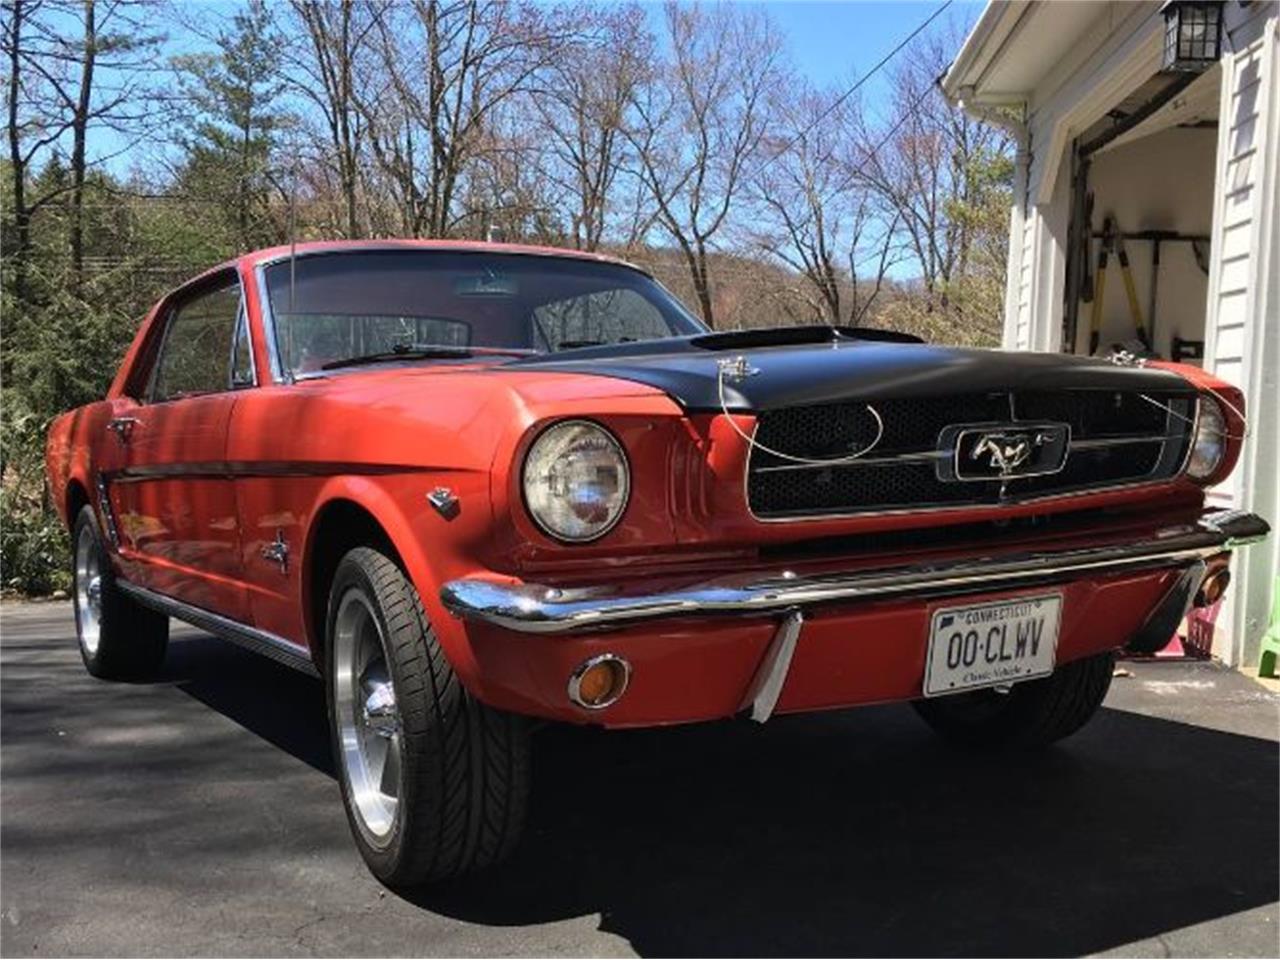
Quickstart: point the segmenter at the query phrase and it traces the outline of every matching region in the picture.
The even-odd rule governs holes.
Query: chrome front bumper
[[[677,589],[648,593],[629,593],[614,586],[559,588],[530,583],[507,583],[478,579],[456,579],[442,586],[441,601],[459,618],[485,622],[518,632],[548,634],[621,627],[652,619],[699,615],[774,615],[830,603],[993,591],[1034,586],[1083,575],[1187,564],[1263,539],[1270,530],[1266,520],[1244,511],[1207,511],[1197,522],[1163,528],[1135,541],[1104,546],[1027,552],[885,568],[804,578],[789,571],[766,578],[725,577]]]

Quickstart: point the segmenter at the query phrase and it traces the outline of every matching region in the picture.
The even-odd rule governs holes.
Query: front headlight
[[[1220,405],[1214,400],[1202,395],[1199,401],[1199,409],[1191,454],[1187,466],[1187,473],[1196,480],[1205,480],[1212,476],[1220,466],[1226,451],[1227,428],[1225,416]]]
[[[526,506],[535,522],[549,535],[564,541],[581,542],[593,540],[607,533],[623,514],[629,497],[629,468],[621,446],[607,430],[592,422],[576,420],[557,423],[544,431],[528,450],[523,469],[523,489]]]

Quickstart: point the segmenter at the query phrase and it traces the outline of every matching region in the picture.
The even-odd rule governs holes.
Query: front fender
[[[370,515],[388,538],[419,594],[429,621],[444,653],[465,687],[476,696],[484,700],[483,681],[464,626],[442,606],[439,596],[441,584],[475,567],[467,558],[466,544],[481,540],[491,527],[487,472],[453,471],[445,473],[421,473],[372,476],[337,476],[326,481],[317,498],[314,516],[319,518],[336,502],[354,503]],[[452,488],[459,501],[459,511],[449,519],[428,505],[426,494],[441,484]],[[307,531],[301,580],[309,598],[313,581],[315,548],[319,525],[313,522]],[[308,633],[316,638],[323,634],[322,624],[308,624]]]

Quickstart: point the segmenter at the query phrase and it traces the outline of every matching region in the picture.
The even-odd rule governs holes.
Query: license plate
[[[928,641],[924,693],[926,697],[940,696],[971,689],[1003,685],[1050,674],[1054,667],[1062,603],[1061,594],[1051,594],[939,609],[933,612]]]

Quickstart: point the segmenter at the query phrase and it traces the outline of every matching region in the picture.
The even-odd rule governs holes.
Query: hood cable
[[[746,364],[745,358],[740,357],[733,360],[719,360],[717,380],[719,403],[723,414],[733,430],[753,448],[781,460],[809,466],[837,466],[854,462],[865,456],[877,447],[883,438],[884,424],[881,415],[871,404],[863,402],[864,406],[876,422],[876,436],[869,445],[849,455],[826,459],[816,459],[801,457],[777,451],[758,442],[741,428],[729,410],[725,390],[726,379],[741,379],[759,372]]]

